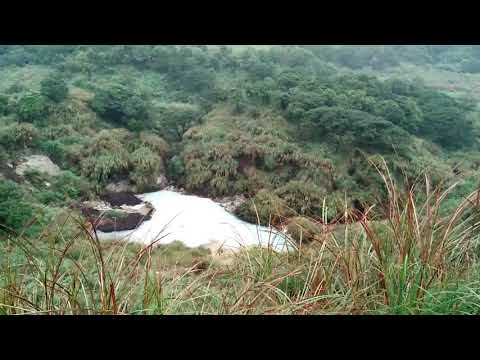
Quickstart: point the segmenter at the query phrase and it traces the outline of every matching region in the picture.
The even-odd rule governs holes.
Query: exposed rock
[[[254,176],[256,172],[256,169],[255,164],[253,159],[249,157],[244,156],[239,159],[239,162],[238,171],[243,174],[249,177]]]
[[[126,231],[133,230],[143,223],[143,221],[151,219],[150,217],[135,213],[129,213],[122,218],[113,219],[106,217],[101,217],[96,227],[97,230],[104,232]]]
[[[16,182],[20,182],[23,180],[22,177],[18,175],[15,171],[14,166],[10,163],[4,163],[0,162],[0,179],[2,179],[11,180]]]
[[[25,158],[22,163],[21,163],[16,167],[15,171],[17,175],[22,176],[28,171],[32,170],[44,173],[46,173],[51,176],[55,176],[61,174],[61,169],[55,164],[51,161],[49,157],[41,155],[32,155]]]
[[[112,206],[115,207],[119,207],[123,205],[132,206],[142,204],[142,201],[133,194],[129,192],[115,192],[113,193],[108,193],[102,196],[101,198]]]
[[[131,192],[129,193],[147,192],[164,190],[169,184],[168,180],[165,175],[161,174],[161,175],[154,177],[151,182],[147,185],[139,186],[132,184],[127,180],[122,180],[110,183],[105,186],[105,191],[111,193],[124,193]]]
[[[83,208],[82,211],[83,215],[87,217],[92,225],[95,229],[104,232],[126,231],[135,229],[145,221],[150,219],[150,213],[146,215],[143,215],[139,213],[131,213],[118,210],[110,210],[106,212],[90,208]],[[109,212],[114,212],[114,215]]]
[[[166,188],[169,184],[168,180],[165,175],[161,174],[163,175],[158,176],[156,180],[155,184],[158,189],[158,190],[162,190]]]
[[[136,192],[136,188],[132,185],[126,180],[121,180],[123,181],[113,182],[106,185],[105,190],[110,193],[134,192]]]
[[[120,206],[120,210],[121,209],[127,213],[137,213],[141,215],[146,216],[150,214],[152,210],[152,206],[150,204],[146,203],[142,203],[142,204],[131,206],[124,205]]]
[[[231,213],[234,213],[239,207],[240,206],[248,200],[242,195],[234,195],[236,196],[221,198],[216,200],[216,202],[220,205],[227,211]]]
[[[88,208],[94,209],[100,211],[106,211],[111,209],[111,206],[106,203],[107,202],[99,201],[87,201],[83,202],[83,207]]]
[[[107,194],[104,198],[105,202],[97,201],[84,202],[81,207],[82,214],[87,218],[93,227],[97,230],[104,232],[126,231],[135,229],[145,221],[151,219],[151,215],[153,208],[149,203],[143,202],[132,194],[128,193],[113,193]]]
[[[177,188],[171,185],[163,189],[164,191],[168,191],[175,192],[180,194],[184,194],[187,192],[183,189],[185,188]]]

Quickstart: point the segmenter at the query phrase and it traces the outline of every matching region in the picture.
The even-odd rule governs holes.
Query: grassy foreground
[[[122,243],[101,243],[89,232],[83,222],[72,214],[46,228],[37,238],[29,238],[21,234],[11,235],[0,240],[0,314],[476,314],[480,312],[480,280],[478,264],[480,227],[480,191],[476,191],[465,198],[454,211],[443,214],[442,207],[453,187],[446,190],[432,189],[427,178],[403,189],[394,183],[386,170],[382,175],[389,199],[383,209],[367,209],[362,215],[346,209],[344,219],[336,225],[318,222],[313,241],[292,253],[277,253],[269,249],[246,249],[229,257],[211,256],[206,249],[186,249],[178,244],[163,246],[144,246]],[[377,219],[369,214],[382,214]]]

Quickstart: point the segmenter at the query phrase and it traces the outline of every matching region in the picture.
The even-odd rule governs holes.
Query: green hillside
[[[369,215],[376,224],[383,224],[392,205],[392,193],[378,172],[385,162],[398,191],[416,191],[419,203],[427,203],[432,190],[449,192],[437,205],[438,216],[452,216],[468,195],[478,189],[480,170],[480,124],[478,106],[480,99],[480,52],[478,46],[240,46],[172,45],[146,46],[2,46],[0,52],[0,243],[5,251],[16,251],[11,244],[23,237],[36,242],[46,227],[60,218],[79,201],[99,199],[112,184],[127,183],[131,191],[138,193],[160,190],[160,177],[190,193],[212,198],[240,195],[250,199],[235,211],[239,217],[250,222],[276,226],[299,223],[310,230],[311,239],[319,239],[325,225],[347,222],[345,213],[370,210]],[[29,155],[45,155],[62,170],[54,175],[32,171],[20,176],[13,170]],[[417,268],[428,262],[417,250],[411,250],[416,261],[409,270],[424,277],[434,271]],[[300,303],[306,298],[290,288],[301,286],[282,281],[274,284],[293,299],[292,290]],[[273,262],[286,273],[307,265],[276,258]],[[367,303],[368,296],[357,294],[362,303],[359,311],[386,311]],[[409,266],[403,251],[387,271],[399,266]],[[342,280],[331,284],[330,292],[339,287],[345,290],[352,279]],[[436,218],[425,231],[436,231],[432,224],[442,229],[445,223]],[[389,230],[375,226],[372,232],[383,237]],[[432,275],[432,282],[441,288],[444,278]],[[383,249],[386,259],[400,248]],[[393,233],[416,230],[398,225]],[[405,279],[395,278],[395,285],[403,289]],[[71,237],[75,226],[71,224],[63,230]],[[354,312],[357,304],[351,304],[342,312]],[[291,276],[302,283],[319,281]],[[432,214],[418,208],[418,213],[428,218]],[[256,280],[267,283],[271,279],[266,275]],[[407,302],[391,311],[404,311]],[[336,263],[330,257],[324,270]],[[323,303],[321,312],[328,312],[329,305]],[[374,281],[369,277],[363,285],[370,286]],[[305,236],[294,231],[296,240]],[[339,246],[337,255],[346,253]],[[319,251],[314,244],[309,252]]]

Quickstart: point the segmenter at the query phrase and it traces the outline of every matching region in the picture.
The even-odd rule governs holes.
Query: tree
[[[165,73],[169,71],[171,65],[174,61],[176,50],[174,46],[159,45],[152,47],[151,52],[151,57],[149,65],[153,70],[163,73]]]
[[[449,96],[432,90],[425,90],[419,101],[419,105],[422,110],[424,119],[421,125],[420,131],[422,134],[443,147],[453,149],[471,145],[475,138],[475,134],[472,121],[469,117],[469,109],[465,103],[460,102]]]
[[[253,82],[246,85],[245,90],[246,88],[246,94],[251,101],[265,105],[270,104],[272,99],[272,93],[275,86],[272,78],[268,78],[262,81]]]
[[[56,102],[60,102],[66,98],[68,94],[68,88],[61,74],[59,73],[55,73],[46,77],[41,83],[41,94],[46,97]]]
[[[92,73],[96,66],[92,61],[92,57],[96,57],[93,49],[88,49],[86,50],[77,52],[69,56],[65,61],[63,65],[64,69],[74,72],[79,72],[83,73],[87,75],[88,80],[91,80]]]
[[[347,101],[348,107],[352,109],[359,110],[367,112],[372,112],[375,105],[375,99],[370,96],[367,96],[365,90],[350,90],[346,92],[347,97]]]
[[[412,92],[413,88],[412,83],[404,81],[397,79],[390,79],[392,80],[387,80],[384,84],[387,89],[393,94],[404,96],[408,96],[412,95]]]
[[[396,124],[413,134],[417,134],[417,132],[420,127],[423,120],[423,114],[420,108],[414,99],[414,98],[401,97],[396,100],[396,103],[400,106],[403,111],[404,115],[403,122]]]
[[[234,107],[234,113],[236,114],[240,114],[244,112],[246,110],[247,106],[247,102],[246,91],[243,90],[245,89],[239,88],[235,88],[237,89],[232,89],[230,96],[230,100]]]
[[[131,89],[131,88],[121,84],[115,84],[106,88],[98,89],[91,104],[92,109],[103,117],[111,121],[123,124],[124,125],[128,125],[129,121],[135,120],[144,121],[148,119],[147,106],[146,101],[136,92]]]
[[[163,106],[159,109],[159,117],[155,125],[159,132],[167,138],[176,141],[181,141],[184,134],[188,129],[200,123],[201,121],[202,114],[197,107],[189,104],[171,104]]]
[[[172,157],[168,163],[167,171],[170,178],[175,180],[175,181],[179,182],[184,175],[185,173],[185,165],[181,156],[176,155]]]
[[[347,109],[340,107],[320,107],[309,111],[305,114],[304,125],[309,130],[310,136],[331,141],[335,139],[343,146],[349,147],[356,146],[368,150],[384,151],[387,152],[393,150],[393,146],[403,149],[408,145],[409,136],[407,132],[389,121],[379,117],[360,111]]]
[[[171,81],[171,87],[189,94],[193,94],[202,96],[206,98],[210,98],[214,92],[215,84],[215,75],[212,69],[192,65],[180,66],[183,64],[177,64],[174,69],[168,72],[167,75]]]
[[[146,66],[150,64],[152,60],[153,54],[151,45],[136,45],[138,46],[133,46],[130,48],[131,50],[130,58],[132,62],[138,65],[142,66]]]
[[[48,113],[48,107],[47,102],[45,97],[39,94],[30,94],[24,96],[19,99],[16,105],[16,113],[20,120],[21,121],[31,122],[36,121],[42,121],[47,117]]]
[[[0,116],[5,115],[7,115],[9,109],[8,108],[9,100],[7,96],[1,95],[0,96]]]
[[[378,115],[395,124],[401,127],[406,127],[405,120],[405,113],[399,105],[394,101],[390,100],[386,100],[379,103],[377,107],[377,115]]]
[[[480,60],[476,59],[470,59],[472,60],[467,60],[461,63],[461,69],[463,72],[472,73],[479,73],[480,71]]]
[[[282,90],[287,90],[296,86],[301,82],[301,75],[296,72],[292,71],[284,71],[277,77],[277,81]]]
[[[258,60],[251,64],[248,70],[251,75],[255,78],[262,79],[262,80],[273,75],[273,68],[272,64],[268,64],[261,62]]]

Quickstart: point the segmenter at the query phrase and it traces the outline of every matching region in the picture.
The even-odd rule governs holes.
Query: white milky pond
[[[185,195],[171,191],[160,191],[152,193],[136,195],[141,199],[152,204],[155,209],[150,220],[143,222],[136,230],[108,233],[98,232],[99,240],[118,240],[142,243],[147,245],[153,242],[157,244],[166,244],[176,241],[180,241],[186,246],[192,248],[221,242],[223,249],[236,250],[242,247],[253,246],[271,247],[278,251],[285,251],[291,248],[286,236],[274,229],[248,223],[241,220],[228,212],[220,205],[209,199],[190,195]]]

